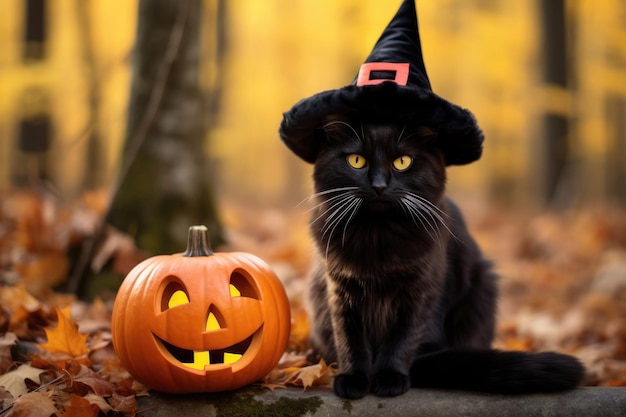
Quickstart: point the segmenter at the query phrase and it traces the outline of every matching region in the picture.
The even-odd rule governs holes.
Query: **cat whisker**
[[[361,130],[361,141],[364,141],[365,135],[364,130],[364,126],[362,120],[360,124]]]
[[[411,201],[404,197],[400,201],[402,206],[409,215],[413,221],[418,227],[422,227],[434,242],[439,242],[441,241],[431,234],[431,230],[435,233],[435,228],[424,216],[421,212],[423,210],[417,206]],[[441,237],[440,233],[438,237]]]
[[[323,241],[328,233],[326,248],[326,258],[328,258],[328,253],[330,248],[330,244],[335,231],[338,226],[345,217],[349,215],[344,227],[342,238],[342,247],[345,243],[345,235],[348,225],[358,210],[362,202],[362,199],[352,196],[345,200],[343,204],[338,208],[326,219],[325,223],[326,223],[322,230],[322,235],[321,240]]]
[[[450,215],[434,204],[430,201],[414,193],[405,191],[406,197],[415,203],[419,207],[424,211],[428,213],[431,218],[436,219],[438,223],[442,225],[454,239],[459,240],[456,235],[452,232],[447,223],[446,219],[451,219]]]
[[[318,192],[307,197],[300,202],[298,203],[296,207],[298,207],[315,199],[319,197],[321,197],[325,195],[338,192],[354,190],[358,189],[359,188],[355,186],[351,186],[349,187],[343,187],[335,188],[319,192]]]
[[[342,200],[350,196],[352,194],[347,192],[341,194],[337,196],[332,197],[317,204],[309,209],[306,210],[306,212],[310,212],[315,210],[325,205],[330,205],[324,212],[324,213],[328,212],[329,209],[331,209],[337,205],[335,204],[341,203],[341,201],[337,202],[336,200]]]
[[[350,124],[340,120],[335,120],[328,123],[324,124],[323,128],[326,129],[333,126],[334,125],[342,125],[348,128],[354,133],[354,135],[358,140],[363,141],[362,137],[360,137],[356,131]]]
[[[436,232],[440,241],[442,238],[441,232],[439,228],[439,222],[442,222],[443,219],[427,205],[421,201],[412,199],[411,196],[408,196],[407,199],[417,210],[423,213],[429,217],[432,222],[434,226],[433,227],[429,221],[428,224],[431,225],[431,229]],[[423,218],[427,221],[425,217]]]
[[[348,209],[349,209],[356,199],[356,197],[350,196],[337,203],[335,203],[333,207],[337,207],[324,221],[324,226],[322,229],[322,240],[327,233],[332,227],[334,231],[333,224],[335,227],[346,214]],[[332,209],[330,209],[324,212],[326,213]]]
[[[310,223],[312,224],[324,217],[324,225],[321,230],[322,234],[321,241],[327,240],[326,245],[326,256],[328,259],[328,252],[330,248],[330,243],[335,232],[335,231],[343,219],[348,215],[348,219],[344,227],[344,231],[342,239],[342,245],[345,244],[345,235],[348,225],[358,210],[359,206],[361,205],[362,199],[356,197],[350,193],[343,193],[339,196],[333,197],[336,201],[315,219]]]
[[[337,200],[331,204],[324,210],[314,219],[309,223],[314,225],[319,219],[325,218],[325,223],[329,222],[332,217],[353,198],[354,198],[351,193],[343,193],[341,195],[325,201],[317,205],[316,208],[329,203],[330,201]],[[326,215],[333,210],[336,210],[328,216]]]
[[[354,217],[355,215],[358,211],[362,203],[362,199],[357,198],[356,200],[357,204],[352,208],[352,212],[350,216],[347,220],[345,224],[342,236],[342,246],[346,245],[345,244],[345,237],[348,225]]]
[[[451,218],[449,214],[444,211],[439,207],[427,199],[419,195],[412,192],[405,190],[401,190],[405,193],[409,196],[410,196],[422,202],[428,206],[432,208],[442,215],[449,219]]]
[[[398,143],[400,143],[403,139],[403,135],[407,126],[407,124],[405,124],[402,129],[396,141]]]

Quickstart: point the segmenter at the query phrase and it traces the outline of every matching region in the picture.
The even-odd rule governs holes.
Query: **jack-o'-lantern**
[[[112,324],[113,345],[121,362],[136,379],[151,388],[169,393],[208,392],[236,389],[265,377],[277,363],[287,346],[290,328],[290,306],[284,289],[278,278],[264,261],[250,254],[238,252],[228,253],[214,253],[209,246],[207,227],[193,225],[189,230],[189,243],[186,252],[181,254],[155,256],[140,263],[127,275],[118,292],[113,309]]]

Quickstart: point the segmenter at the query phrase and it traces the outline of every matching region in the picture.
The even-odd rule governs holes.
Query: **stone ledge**
[[[303,390],[294,388],[271,391],[252,386],[235,392],[206,394],[176,395],[154,393],[139,400],[139,415],[143,417],[194,417],[223,416],[262,417],[281,416],[400,416],[465,417],[480,416],[569,417],[573,416],[596,417],[626,417],[626,388],[586,387],[567,392],[552,394],[538,394],[518,396],[491,395],[465,392],[413,389],[404,395],[393,398],[382,398],[371,395],[359,400],[345,400],[337,397],[329,390]]]

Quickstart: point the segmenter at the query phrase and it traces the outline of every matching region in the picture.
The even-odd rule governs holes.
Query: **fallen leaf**
[[[30,293],[38,297],[43,297],[50,293],[52,288],[64,282],[67,278],[70,267],[70,262],[63,249],[52,249],[44,252],[40,252],[30,258],[28,262],[20,263],[16,263],[15,267],[19,275],[21,276],[25,286]]]
[[[289,352],[285,352],[277,364],[277,368],[283,369],[291,367],[302,367],[308,365],[307,357],[305,354],[299,353]]]
[[[91,304],[78,304],[76,305],[81,306],[83,311],[77,322],[80,331],[84,333],[94,333],[99,330],[110,330],[111,326],[111,311],[99,297],[97,296]]]
[[[305,354],[290,352],[285,352],[282,356],[278,363],[274,368],[263,380],[261,384],[262,387],[267,388],[273,391],[278,388],[286,388],[287,381],[290,375],[303,367],[307,366],[308,362]]]
[[[100,410],[97,404],[93,404],[87,399],[75,394],[71,394],[70,399],[70,403],[64,405],[65,411],[61,416],[68,417],[98,417]]]
[[[27,378],[35,381],[39,381],[39,375],[45,371],[25,364],[20,366],[16,369],[0,376],[0,386],[2,386],[12,394],[14,398],[16,398],[24,394],[28,391],[25,382]]]
[[[282,369],[276,369],[269,374],[262,383],[263,387],[273,390],[277,388],[283,388],[288,385],[293,386],[307,388],[314,386],[319,386],[330,385],[334,376],[338,373],[337,369],[333,366],[328,366],[322,358],[318,364],[301,367],[296,366]]]
[[[88,335],[79,333],[77,325],[70,316],[70,309],[66,308],[61,310],[55,308],[58,319],[58,325],[53,329],[45,329],[47,338],[47,342],[38,346],[46,351],[52,353],[64,353],[74,357],[79,357],[88,353],[88,349],[86,343]]]
[[[283,389],[287,389],[286,380],[286,375],[284,371],[277,368],[275,368],[262,380],[261,387],[269,389],[273,391],[278,388]]]
[[[121,382],[132,378],[130,374],[121,364],[117,358],[117,359],[106,362],[103,366],[101,370],[104,373],[108,375],[108,380],[115,384],[119,385]]]
[[[14,333],[8,332],[6,333],[0,337],[0,347],[9,347],[14,344],[17,340],[17,336]]]
[[[88,393],[84,398],[90,402],[91,404],[95,405],[105,414],[112,410],[112,408],[102,396],[97,395],[93,393]]]
[[[17,336],[13,332],[8,332],[0,337],[0,374],[3,374],[10,370],[14,365],[14,362],[12,358],[11,349],[12,345],[14,345],[17,340]]]
[[[38,336],[43,334],[41,328],[45,327],[49,322],[44,311],[40,307],[33,311],[30,311],[23,306],[18,306],[13,312],[10,321],[9,329],[15,333],[20,340],[33,340]]]
[[[330,385],[334,376],[338,373],[337,369],[332,366],[328,366],[322,358],[318,364],[307,366],[299,369],[292,373],[287,379],[286,384],[296,386],[301,386],[305,389],[312,386],[317,386]]]
[[[72,387],[74,391],[82,396],[86,395],[90,391],[101,396],[111,396],[114,390],[113,384],[108,381],[98,374],[84,365],[80,365],[80,369],[78,373],[72,376]]]
[[[28,391],[40,390],[44,387],[51,385],[56,382],[61,384],[66,375],[59,375],[56,371],[52,370],[46,370],[41,373],[38,378],[38,382],[30,378],[26,378],[24,381]]]
[[[49,417],[57,414],[59,410],[57,410],[53,401],[50,397],[50,393],[34,392],[33,392],[22,395],[21,397],[17,398],[12,407],[12,417],[31,417],[35,416],[40,417]]]
[[[126,417],[133,417],[137,412],[138,407],[135,395],[126,396],[122,396],[116,393],[114,393],[112,397],[107,400],[115,412],[122,413]]]
[[[112,342],[112,334],[108,331],[96,331],[87,333],[92,333],[92,337],[89,340],[89,351],[92,353],[97,350],[103,349],[111,346]]]
[[[106,346],[100,347],[103,342],[97,341],[95,342],[99,343],[95,349],[90,342],[90,351],[89,358],[94,365],[99,369],[107,363],[111,361],[117,360],[117,356],[112,345],[110,341]]]
[[[0,304],[12,314],[17,308],[21,307],[30,312],[40,309],[41,303],[27,291],[25,286],[22,284],[17,284],[14,286],[6,286],[0,288]]]
[[[0,386],[0,410],[3,410],[10,406],[14,401],[14,398],[12,394],[7,390],[3,387]]]
[[[529,337],[508,337],[496,344],[496,347],[504,350],[527,351],[532,351],[533,347],[533,339]]]

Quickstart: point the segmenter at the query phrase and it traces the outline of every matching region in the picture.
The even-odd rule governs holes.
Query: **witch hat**
[[[436,144],[442,149],[447,165],[460,165],[472,162],[480,158],[482,151],[483,135],[472,113],[436,95],[432,90],[424,65],[414,0],[404,0],[396,14],[382,34],[351,85],[334,90],[325,91],[299,101],[288,111],[284,113],[279,132],[281,138],[290,150],[307,162],[314,163],[324,136],[322,126],[324,117],[330,114],[339,114],[384,123],[409,123],[431,127],[437,132]]]

